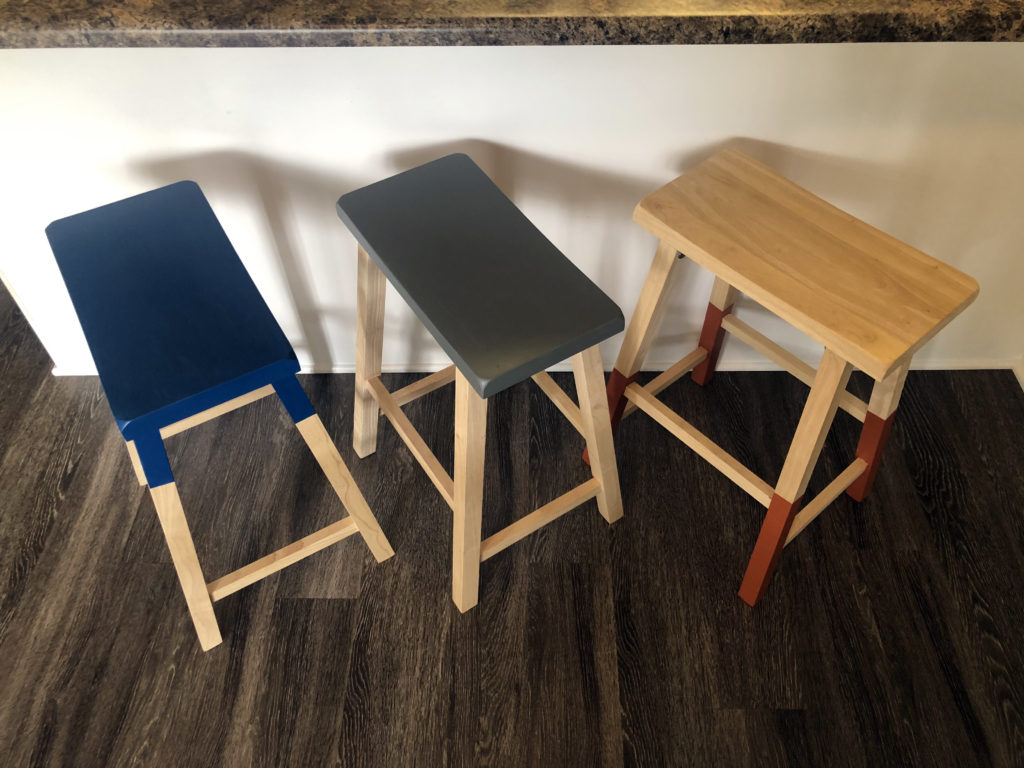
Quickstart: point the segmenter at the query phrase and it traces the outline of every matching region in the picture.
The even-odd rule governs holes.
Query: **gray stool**
[[[456,153],[342,196],[337,205],[338,214],[359,241],[357,342],[353,449],[362,458],[375,452],[379,412],[386,415],[454,513],[453,600],[461,612],[478,603],[479,563],[593,497],[609,524],[623,515],[598,343],[624,329],[624,319],[619,307],[547,240],[467,155]],[[481,542],[481,526],[487,398],[531,377],[587,441],[592,478]],[[414,311],[455,364],[391,393],[380,382],[386,277]],[[454,477],[450,477],[401,410],[403,405],[454,380],[456,385]],[[571,357],[579,400],[578,407],[543,369]]]

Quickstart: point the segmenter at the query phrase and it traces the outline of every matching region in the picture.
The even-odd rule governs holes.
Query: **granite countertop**
[[[0,0],[0,47],[126,47],[478,45],[804,43],[914,41],[1024,41],[1024,0],[660,0],[439,0],[280,0],[122,0],[116,3],[93,0]]]

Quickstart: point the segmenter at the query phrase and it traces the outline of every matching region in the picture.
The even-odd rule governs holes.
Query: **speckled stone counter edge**
[[[1020,9],[985,12],[974,8],[959,14],[948,13],[940,20],[930,16],[901,13],[797,14],[658,17],[553,17],[419,20],[414,23],[387,22],[322,29],[219,29],[213,28],[165,29],[94,28],[0,29],[0,48],[99,47],[312,47],[395,46],[588,45],[767,44],[861,42],[1024,41],[1024,19]]]

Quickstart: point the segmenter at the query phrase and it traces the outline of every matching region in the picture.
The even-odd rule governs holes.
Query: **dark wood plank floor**
[[[788,549],[766,599],[752,611],[735,594],[761,519],[756,504],[642,415],[624,422],[618,446],[626,518],[609,528],[591,502],[483,565],[480,606],[461,616],[449,600],[450,513],[389,426],[382,426],[378,454],[360,462],[351,451],[352,376],[303,376],[305,385],[398,553],[380,566],[354,538],[216,604],[225,644],[206,654],[199,650],[149,497],[137,484],[95,378],[52,378],[48,359],[6,292],[0,294],[0,763],[13,766],[826,766],[1024,766],[1024,395],[1010,372],[912,373],[874,496],[859,506],[844,497]],[[206,574],[211,579],[337,518],[341,508],[278,403],[270,398],[167,441]],[[580,439],[536,389],[523,385],[491,401],[484,533],[491,532],[585,478]],[[680,382],[664,398],[767,479],[777,474],[806,390],[783,373],[720,374],[706,390]],[[452,393],[448,390],[410,406],[408,412],[441,456],[450,462]],[[810,490],[819,488],[849,461],[858,424],[840,413]],[[391,376],[392,387],[413,377]]]

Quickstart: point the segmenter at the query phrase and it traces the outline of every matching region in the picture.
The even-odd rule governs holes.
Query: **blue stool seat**
[[[379,562],[394,553],[295,376],[300,368],[293,350],[239,258],[197,183],[184,181],[53,222],[45,230],[95,362],[108,402],[127,446],[141,484],[148,484],[203,650],[222,642],[211,603],[358,531]],[[283,549],[209,583],[204,579],[162,439],[273,392],[277,394],[350,515]]]
[[[199,187],[192,181],[184,181],[51,223],[46,232],[91,351],[113,415],[126,439],[170,424],[259,387],[294,375],[300,369],[294,351],[240,260]]]

